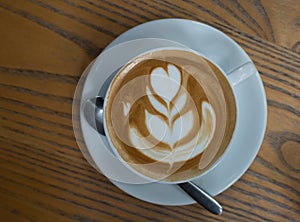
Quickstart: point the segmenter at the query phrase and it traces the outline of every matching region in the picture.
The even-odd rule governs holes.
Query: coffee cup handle
[[[228,73],[227,74],[228,79],[232,87],[236,86],[237,85],[250,77],[256,73],[257,73],[257,70],[253,62],[249,61],[234,69]]]

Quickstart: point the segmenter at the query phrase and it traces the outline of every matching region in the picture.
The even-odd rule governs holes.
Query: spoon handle
[[[195,184],[191,182],[184,182],[186,183],[182,183],[178,184],[184,191],[196,201],[209,211],[214,214],[219,215],[222,213],[222,206],[211,196]]]

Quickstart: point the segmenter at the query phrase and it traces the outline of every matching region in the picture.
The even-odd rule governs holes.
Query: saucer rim
[[[231,182],[220,191],[216,195],[224,191],[239,179],[247,170],[250,166],[254,160],[261,146],[264,136],[266,129],[267,112],[266,107],[266,97],[262,82],[262,81],[257,73],[257,81],[258,87],[261,91],[262,95],[262,101],[265,108],[262,114],[265,121],[262,131],[263,132],[258,140],[259,140],[258,144],[260,144],[256,149],[255,155],[253,155],[243,168],[242,173],[239,173],[235,178],[231,180]],[[228,38],[239,48],[244,51],[236,42],[227,36],[222,32],[206,24],[194,21],[183,19],[162,19],[160,20],[156,20],[145,23],[137,26],[129,30],[122,34],[109,44],[103,51],[104,51],[113,46],[119,41],[119,43],[125,42],[126,40],[123,41],[119,39],[124,38],[124,35],[146,26],[150,23],[159,23],[163,21],[168,21],[175,22],[180,21],[196,23],[196,25],[200,25],[210,29],[214,29],[214,31],[217,31]],[[179,206],[191,204],[196,202],[190,198],[190,200],[183,203],[172,203],[161,201],[155,201],[147,200],[147,198],[142,198],[135,195],[129,192],[126,186],[132,186],[132,184],[124,184],[116,181],[110,180],[116,186],[128,194],[138,199],[156,204],[163,205],[174,205]],[[163,184],[169,186],[175,186],[177,185],[171,184]],[[246,54],[250,61],[252,61],[247,54]],[[145,186],[143,185],[133,185],[136,186]],[[167,39],[169,38],[164,38]]]

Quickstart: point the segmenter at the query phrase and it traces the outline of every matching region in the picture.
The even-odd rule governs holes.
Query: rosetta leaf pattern
[[[159,141],[161,141],[167,143],[166,138],[167,140],[166,134],[169,128],[167,124],[163,121],[161,117],[157,115],[153,115],[147,111],[146,112],[147,126],[148,130],[153,137]],[[153,127],[154,126],[156,127]]]
[[[152,70],[150,77],[151,89],[152,87],[155,97],[151,91],[147,86],[146,90],[148,98],[153,108],[166,118],[159,117],[158,115],[154,115],[147,112],[146,115],[146,124],[148,129],[156,139],[169,145],[172,150],[175,144],[181,139],[188,134],[193,125],[194,124],[190,121],[194,118],[192,112],[185,113],[174,120],[175,115],[182,111],[186,103],[187,97],[185,90],[181,90],[181,85],[182,79],[180,70],[176,66],[169,64],[166,70],[161,67],[158,67]],[[155,131],[150,129],[154,126]],[[156,97],[160,97],[160,100],[156,98]],[[160,102],[164,100],[164,104]]]
[[[183,110],[184,106],[186,103],[187,98],[187,94],[186,93],[182,93],[178,99],[176,101],[175,99],[174,106],[171,112],[171,116],[173,117],[178,113],[179,113]]]
[[[142,135],[138,126],[133,127],[129,127],[129,138],[133,147],[137,147],[143,154],[158,161],[162,161],[170,164],[170,170],[174,163],[187,160],[205,151],[206,147],[210,142],[215,131],[216,125],[216,115],[212,106],[206,101],[198,101],[201,108],[201,116],[199,120],[197,108],[186,104],[194,104],[193,98],[189,95],[187,90],[182,85],[182,72],[174,65],[168,64],[167,68],[159,67],[152,70],[149,77],[149,81],[145,90],[147,98],[152,107],[144,109],[145,119],[145,126],[148,132],[147,136]],[[129,103],[123,102],[123,111],[124,115],[128,115],[131,107]],[[158,145],[160,143],[166,144],[169,149],[160,149],[160,147],[167,147]],[[209,160],[210,156],[206,158]]]
[[[192,111],[189,111],[185,113],[175,120],[177,121],[174,122],[173,131],[173,135],[176,139],[178,141],[185,137],[190,131],[193,125],[193,115]]]
[[[155,110],[159,112],[165,116],[168,116],[169,115],[168,110],[164,105],[159,102],[161,101],[158,101],[154,95],[152,95],[150,90],[148,86],[146,89],[146,90],[148,97],[149,100]]]

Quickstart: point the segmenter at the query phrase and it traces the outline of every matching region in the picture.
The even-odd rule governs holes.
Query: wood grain
[[[0,61],[0,110],[1,114],[0,135],[0,221],[246,221],[299,221],[300,215],[300,95],[300,69],[299,40],[300,2],[296,0],[273,1],[269,0],[206,0],[202,1],[190,0],[181,1],[159,0],[148,1],[102,0],[54,0],[50,1],[36,0],[0,0],[0,30],[1,34]],[[227,34],[241,45],[254,61],[262,77],[266,91],[268,103],[268,123],[265,138],[259,154],[245,175],[231,187],[217,197],[224,207],[224,212],[221,217],[212,215],[197,205],[177,207],[160,206],[146,203],[131,197],[111,184],[105,177],[94,170],[83,157],[75,141],[72,125],[72,101],[77,82],[88,63],[100,53],[102,49],[121,33],[134,26],[150,20],[174,17],[184,18],[204,22],[219,29]]]

